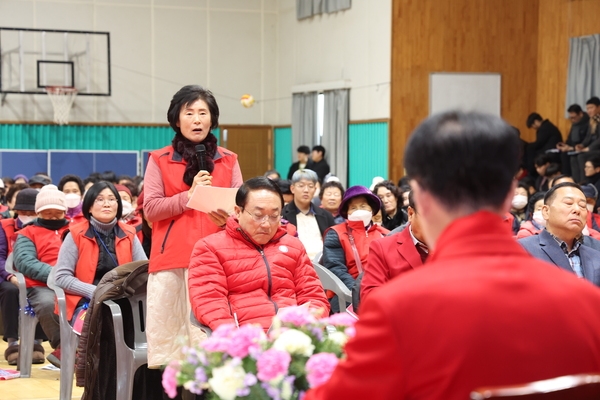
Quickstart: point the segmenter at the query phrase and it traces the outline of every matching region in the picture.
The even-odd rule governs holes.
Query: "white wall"
[[[8,27],[106,31],[111,33],[112,97],[78,97],[70,121],[113,123],[164,123],[170,99],[181,86],[194,83],[208,87],[215,94],[221,110],[220,124],[277,124],[286,125],[291,123],[291,87],[300,84],[334,81],[346,79],[351,81],[351,120],[389,118],[391,26],[391,0],[354,0],[351,10],[330,15],[318,16],[298,22],[295,16],[295,0],[0,0],[0,27]],[[53,116],[50,101],[46,96],[9,94],[0,110],[0,121],[51,121]],[[253,94],[257,101],[253,108],[244,109],[238,99],[245,93]]]

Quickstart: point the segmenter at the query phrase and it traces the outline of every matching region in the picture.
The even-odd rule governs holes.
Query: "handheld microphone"
[[[207,170],[206,159],[206,149],[204,145],[203,144],[199,144],[195,146],[197,161],[198,159],[199,170]]]

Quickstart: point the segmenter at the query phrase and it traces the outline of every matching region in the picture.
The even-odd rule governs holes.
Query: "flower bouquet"
[[[184,348],[184,358],[180,361],[172,361],[164,371],[162,381],[166,393],[172,398],[177,395],[177,387],[181,386],[195,394],[206,393],[206,398],[226,400],[241,399],[300,399],[305,391],[326,382],[330,377],[340,358],[344,356],[343,348],[348,338],[354,336],[354,318],[347,314],[343,313],[320,319],[305,306],[283,308],[274,319],[268,334],[258,325],[243,325],[238,328],[233,323],[220,326],[197,348]]]

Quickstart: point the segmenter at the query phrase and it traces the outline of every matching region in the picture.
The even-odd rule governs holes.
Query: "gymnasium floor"
[[[45,364],[36,364],[32,365],[31,378],[20,378],[4,381],[0,381],[0,399],[5,400],[58,400],[60,391],[59,384],[59,370],[43,370],[40,368],[51,364],[47,363]],[[0,369],[16,369],[16,366],[9,366],[3,356],[7,343],[0,339]],[[79,399],[83,393],[83,388],[76,387],[74,383],[72,399]],[[47,355],[52,351],[47,341],[43,343]]]

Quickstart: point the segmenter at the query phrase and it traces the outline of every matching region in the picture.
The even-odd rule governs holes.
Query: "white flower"
[[[335,331],[335,332],[328,334],[328,339],[329,339],[341,347],[343,347],[346,343],[348,339],[348,336],[343,332],[339,331]]]
[[[211,389],[215,393],[223,400],[233,400],[236,398],[238,390],[244,388],[244,381],[246,374],[241,365],[233,365],[229,360],[224,366],[215,368],[212,371],[212,377],[208,381]]]
[[[312,355],[314,350],[314,345],[313,345],[310,337],[302,332],[294,329],[290,329],[282,333],[275,341],[273,345],[274,349],[285,351],[291,354],[296,354],[303,355],[308,357]]]

